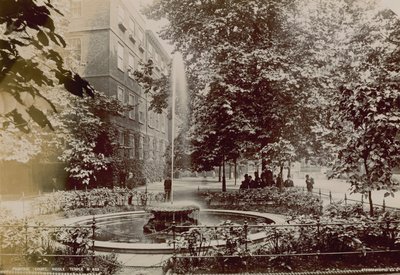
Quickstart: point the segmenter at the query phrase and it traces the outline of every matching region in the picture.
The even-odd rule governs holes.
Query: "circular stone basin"
[[[144,211],[131,211],[119,213],[99,215],[95,216],[96,222],[95,250],[102,251],[124,253],[172,254],[173,248],[171,244],[167,241],[172,239],[171,232],[148,234],[143,234],[143,227],[153,215]],[[214,226],[228,220],[236,224],[243,224],[246,220],[249,225],[263,223],[267,224],[276,223],[283,223],[284,221],[280,216],[271,214],[244,211],[207,209],[197,212],[198,220],[201,225]],[[93,216],[85,216],[58,221],[58,224],[79,225],[92,225]],[[253,241],[260,240],[265,237],[265,232],[259,232],[255,229],[250,229],[248,238]],[[210,243],[211,246],[225,245],[223,240],[216,240]]]

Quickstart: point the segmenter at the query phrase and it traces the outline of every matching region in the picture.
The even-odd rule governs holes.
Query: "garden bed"
[[[208,199],[212,208],[236,209],[278,213],[287,215],[287,226],[268,226],[264,227],[265,237],[262,243],[250,243],[243,228],[229,229],[220,228],[211,232],[198,228],[200,239],[196,239],[196,235],[184,235],[177,245],[186,248],[190,245],[191,249],[190,253],[179,254],[172,264],[167,262],[177,273],[232,272],[295,272],[327,271],[349,269],[358,270],[366,268],[400,267],[400,213],[393,211],[385,211],[381,209],[376,209],[376,215],[372,217],[365,213],[361,204],[347,204],[343,202],[329,205],[324,209],[320,208],[318,198],[298,190],[286,190],[275,195],[272,190],[253,190],[233,192],[228,194],[212,193],[201,194]],[[225,237],[227,244],[224,248],[201,250],[202,243],[206,242],[207,236],[217,235]],[[254,204],[254,199],[264,195],[266,199],[263,203]],[[227,203],[234,200],[235,204]]]

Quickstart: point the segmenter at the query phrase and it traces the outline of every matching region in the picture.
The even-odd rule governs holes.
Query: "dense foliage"
[[[320,215],[322,210],[322,200],[316,196],[297,188],[288,188],[279,193],[278,188],[272,188],[254,189],[234,191],[235,192],[205,192],[201,194],[205,199],[210,207],[214,208],[237,209],[251,211],[271,212],[280,213],[289,213],[293,215],[304,214]]]
[[[99,212],[104,208],[108,208],[108,212],[117,211],[118,208],[125,209],[129,209],[127,207],[131,206],[131,210],[134,210],[134,206],[144,206],[156,201],[164,201],[164,194],[151,192],[134,190],[125,188],[116,187],[112,189],[106,188],[101,188],[85,191],[59,191],[48,194],[36,199],[33,204],[38,214],[45,214],[63,212],[67,215],[73,215],[72,211],[79,209],[83,209],[83,212],[77,212],[76,215],[83,215],[85,212],[87,216],[94,213],[106,213],[104,212]],[[100,211],[96,211],[97,208]]]
[[[62,14],[50,1],[26,0],[22,1],[10,0],[2,0],[0,4],[2,8],[0,14],[0,28],[4,36],[0,41],[0,107],[2,128],[7,129],[10,124],[25,132],[29,132],[32,124],[29,120],[32,120],[42,127],[47,126],[53,128],[46,115],[47,110],[55,110],[55,106],[40,91],[45,87],[51,87],[61,84],[69,93],[80,96],[88,95],[93,96],[93,89],[86,80],[82,79],[79,75],[66,68],[64,61],[58,50],[67,45],[61,35],[57,33],[54,18]]]
[[[0,268],[7,270],[14,267],[77,267],[88,268],[93,266],[90,248],[92,235],[92,228],[83,228],[53,227],[40,222],[14,218],[4,209],[0,209],[0,216],[1,220],[0,229],[0,242],[2,254],[2,265]],[[110,275],[114,274],[119,270],[120,264],[114,254],[108,254],[110,255],[96,256],[94,260],[96,267],[102,268],[102,273]],[[11,257],[6,255],[12,255]]]
[[[282,168],[292,161],[304,158],[323,164],[334,164],[334,175],[348,177],[354,192],[369,193],[375,189],[386,189],[390,195],[397,189],[391,178],[393,167],[399,166],[399,94],[398,83],[399,19],[392,11],[382,9],[374,0],[280,1],[189,1],[157,1],[145,11],[151,19],[167,18],[169,23],[160,32],[161,37],[170,40],[184,56],[191,90],[193,111],[191,135],[193,150],[192,159],[200,170],[206,170],[230,160],[254,158],[263,159],[263,164]]]
[[[347,205],[339,203],[328,206],[321,216],[299,215],[295,218],[287,221],[289,225],[259,225],[257,229],[265,231],[265,237],[257,242],[251,241],[244,227],[226,222],[215,228],[193,228],[187,232],[181,234],[176,243],[180,252],[177,257],[166,263],[167,268],[172,268],[179,273],[195,272],[196,270],[207,271],[260,271],[321,271],[321,269],[341,268],[394,267],[399,267],[398,253],[397,251],[400,247],[400,232],[399,213],[379,211],[377,216],[373,218],[366,214],[361,205]],[[212,240],[223,240],[220,246],[210,245]],[[183,257],[178,256],[204,256],[199,258]]]

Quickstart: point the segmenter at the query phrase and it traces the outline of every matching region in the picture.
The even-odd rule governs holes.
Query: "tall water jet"
[[[170,198],[171,204],[173,204],[174,196],[174,156],[175,158],[174,149],[174,142],[176,131],[175,127],[176,103],[177,98],[180,110],[180,113],[187,112],[187,86],[185,73],[183,60],[182,55],[178,52],[176,52],[173,57],[172,63],[171,76],[171,194]]]

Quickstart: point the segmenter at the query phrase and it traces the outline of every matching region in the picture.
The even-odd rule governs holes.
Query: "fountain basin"
[[[154,216],[148,219],[148,223],[143,226],[144,233],[149,234],[154,234],[159,233],[163,234],[163,232],[170,230],[173,225],[173,221],[175,221],[175,224],[179,226],[187,226],[196,225],[198,222],[198,211],[200,210],[200,206],[191,202],[184,201],[180,201],[175,204],[167,203],[162,203],[155,205],[150,206],[145,210]],[[182,232],[188,229],[182,228],[177,227],[178,231]],[[140,219],[136,221],[140,224]],[[131,222],[132,226],[134,224]]]
[[[130,242],[118,241],[110,241],[96,240],[94,245],[95,251],[122,253],[153,254],[173,254],[173,248],[171,244],[165,242],[159,243]],[[282,216],[267,213],[263,213],[244,211],[229,210],[207,209],[199,211],[202,213],[209,213],[213,215],[234,215],[243,217],[247,220],[256,219],[263,219],[268,220],[272,223],[277,224],[281,224],[285,222]],[[105,221],[108,223],[113,221],[117,222],[127,217],[146,217],[142,220],[147,220],[146,211],[130,211],[128,212],[124,212],[108,214],[98,215],[95,216],[96,220],[96,228],[101,228],[101,224]],[[61,220],[56,223],[59,225],[91,225],[94,216],[82,216],[84,217],[79,217]],[[252,241],[262,240],[265,236],[265,232],[258,232],[256,233],[250,233],[248,238]],[[221,246],[226,243],[222,240],[212,240],[209,246]],[[224,220],[220,220],[221,223]]]

